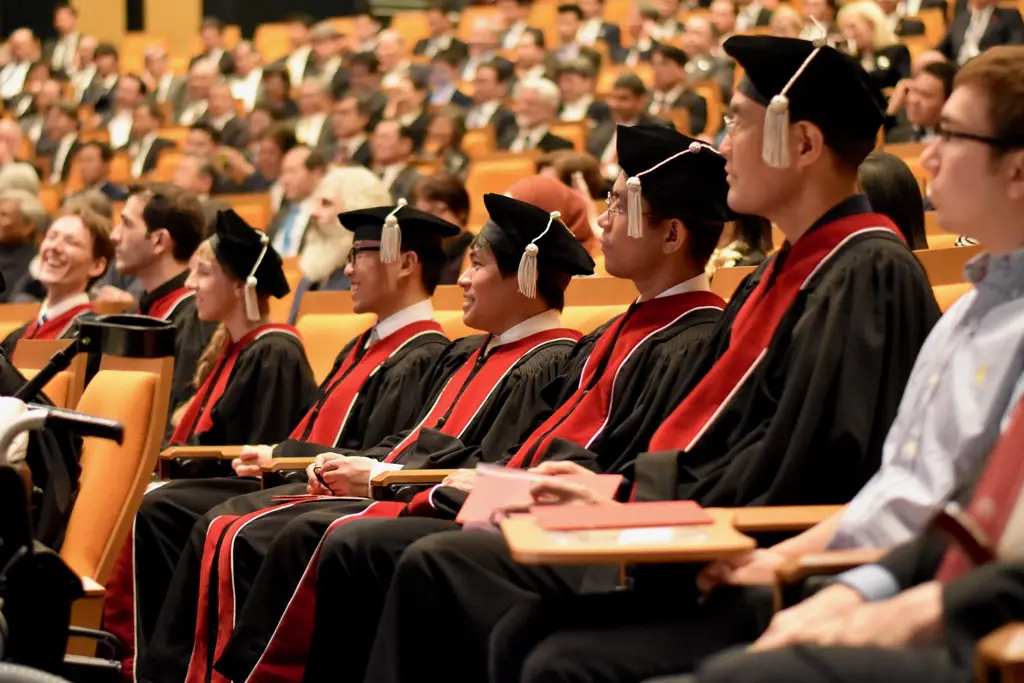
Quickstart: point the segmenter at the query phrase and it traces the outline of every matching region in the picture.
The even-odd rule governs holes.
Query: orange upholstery
[[[435,310],[456,310],[461,311],[463,302],[463,292],[462,288],[456,285],[441,285],[436,289],[432,299],[432,304]]]
[[[572,142],[576,151],[585,153],[588,134],[587,124],[583,122],[561,122],[550,125],[550,134],[564,138]]]
[[[83,392],[86,371],[87,355],[79,354],[72,361],[66,370],[59,373],[51,379],[44,388],[45,395],[57,406],[71,409],[75,408]],[[64,349],[70,344],[70,340],[36,340],[22,339],[18,343],[12,356],[12,361],[17,369],[28,379],[33,379],[54,354]]]
[[[932,286],[962,283],[964,281],[963,270],[966,262],[981,252],[981,246],[954,248],[920,250],[914,252],[927,274],[928,279]]]
[[[71,381],[71,374],[67,371],[61,371],[54,376],[43,388],[43,393],[56,407],[72,409],[76,406],[69,402],[69,393]],[[26,379],[31,380],[38,374],[38,370],[32,369],[19,370]]]
[[[229,204],[236,213],[253,227],[260,230],[265,230],[271,219],[271,206],[269,192],[260,194],[226,194],[218,195],[218,198]]]
[[[639,294],[631,281],[612,277],[588,277],[586,278],[573,278],[566,291],[565,302],[567,307],[578,306],[603,306],[614,305],[627,306],[637,299]]]
[[[496,154],[492,156],[474,160],[470,167],[466,182],[466,189],[470,197],[481,197],[487,193],[504,194],[513,183],[536,174],[535,154]],[[482,225],[488,218],[485,206],[482,201],[471,202],[470,225]]]
[[[494,128],[489,126],[482,128],[468,130],[463,137],[462,146],[463,152],[472,159],[477,159],[493,152],[496,148],[496,142]]]
[[[742,266],[738,267],[720,268],[715,271],[711,281],[711,291],[728,301],[742,280],[756,269],[752,266]]]
[[[439,310],[435,312],[435,318],[442,327],[449,339],[453,340],[468,336],[482,334],[480,330],[473,329],[463,323],[461,310]]]
[[[301,316],[296,326],[302,337],[307,357],[313,370],[316,381],[320,383],[326,379],[338,354],[347,342],[365,331],[374,324],[375,316],[368,314],[309,314]]]
[[[575,306],[564,308],[562,315],[562,325],[567,328],[576,330],[584,334],[589,334],[612,318],[621,314],[626,310],[626,306],[618,305],[599,305],[595,306]]]
[[[944,313],[962,296],[972,289],[971,283],[958,283],[956,284],[950,284],[934,286],[933,291],[941,312]]]
[[[324,314],[333,315],[349,313],[353,312],[352,296],[350,291],[312,291],[304,294],[301,300],[297,320],[301,320],[306,314]]]

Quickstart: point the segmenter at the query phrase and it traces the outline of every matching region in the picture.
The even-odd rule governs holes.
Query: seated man
[[[37,318],[10,333],[0,344],[7,355],[12,355],[19,339],[36,339],[49,340],[73,337],[76,331],[74,323],[78,317],[95,311],[89,300],[88,290],[106,271],[113,258],[113,245],[110,239],[111,224],[109,220],[89,209],[78,201],[64,208],[61,214],[50,226],[40,246],[36,278],[45,288],[46,294]]]
[[[320,387],[320,397],[291,433],[291,438],[275,446],[259,445],[246,448],[232,466],[238,477],[174,481],[147,494],[137,515],[132,542],[125,546],[108,588],[106,626],[132,644],[135,619],[138,614],[140,644],[145,643],[155,624],[166,587],[194,522],[212,508],[235,495],[258,490],[260,466],[277,457],[314,455],[328,451],[360,451],[375,445],[387,436],[412,427],[422,406],[425,380],[448,344],[430,303],[444,260],[436,254],[444,237],[457,234],[459,228],[407,207],[382,207],[374,236],[379,243],[384,214],[393,212],[404,228],[399,257],[387,264],[368,257],[380,248],[366,244],[360,257],[358,246],[351,251],[348,273],[353,283],[353,311],[377,314],[378,323],[346,344],[328,378]],[[218,463],[201,462],[204,472],[212,466],[227,475],[232,471]],[[252,428],[243,415],[238,429]],[[136,606],[131,605],[134,593],[139,596]],[[389,410],[375,410],[378,405],[387,405]],[[142,565],[137,573],[134,569],[135,560]],[[185,461],[186,468],[196,463]]]
[[[724,47],[748,74],[731,103],[729,131],[722,149],[729,163],[729,208],[766,217],[783,231],[790,243],[741,284],[691,378],[677,390],[681,400],[633,464],[633,498],[639,501],[692,499],[705,506],[836,503],[848,500],[878,468],[881,450],[915,357],[939,313],[925,275],[890,220],[874,213],[856,189],[857,167],[872,149],[884,112],[884,98],[858,63],[834,49],[796,40],[743,36],[729,39]],[[393,552],[361,557],[345,577],[364,594],[378,590],[388,595],[365,679],[378,683],[413,680],[417,670],[443,670],[454,680],[486,680],[490,654],[515,664],[506,672],[516,680],[525,655],[562,621],[555,618],[540,628],[495,630],[512,609],[570,603],[557,613],[566,619],[584,613],[575,600],[579,591],[611,591],[617,579],[596,568],[521,566],[511,558],[500,534],[466,530],[432,535],[407,547],[396,567]],[[636,570],[632,591],[612,594],[603,610],[585,610],[599,636],[577,644],[587,655],[543,658],[522,672],[526,678],[573,674],[579,680],[633,679],[657,673],[682,647],[662,651],[662,639],[619,639],[618,630],[636,614],[645,624],[679,611],[688,596],[668,601],[663,597],[694,581],[687,567],[655,566]],[[536,488],[544,501],[616,504],[556,478]],[[449,643],[459,643],[459,657],[448,657]],[[425,623],[443,614],[443,630]]]

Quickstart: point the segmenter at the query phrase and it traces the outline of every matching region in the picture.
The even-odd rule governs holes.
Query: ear
[[[825,153],[824,137],[819,127],[805,121],[800,121],[790,127],[790,151],[792,162],[792,167],[797,169],[811,166]]]
[[[672,218],[665,222],[666,229],[664,233],[663,249],[663,253],[668,254],[673,254],[685,249],[687,241],[687,232],[684,224],[679,218]]]
[[[1021,201],[1024,197],[1024,151],[1017,151],[1007,154],[1004,163],[1006,168],[1007,186],[1007,197],[1013,201]]]
[[[404,277],[411,277],[414,275],[417,265],[421,263],[418,254],[412,251],[405,251],[401,253],[401,257],[398,263],[399,265],[399,270],[398,272],[399,278]]]
[[[169,233],[164,229],[152,231],[150,239],[154,254],[159,255],[164,253],[170,248],[169,239]]]
[[[97,278],[105,273],[107,266],[107,260],[103,256],[94,260],[88,271],[89,279]]]

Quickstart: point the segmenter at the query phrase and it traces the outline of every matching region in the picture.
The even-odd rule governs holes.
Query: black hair
[[[659,44],[653,49],[653,53],[661,55],[665,59],[673,61],[681,67],[685,66],[688,60],[686,54],[679,48],[673,45]]]
[[[70,11],[74,17],[78,18],[78,13],[76,8],[68,2],[59,2],[54,8],[54,15],[59,11],[64,10]]]
[[[490,68],[495,72],[496,78],[499,83],[507,83],[514,77],[514,67],[512,63],[504,59],[493,59],[483,63],[478,66],[478,70],[481,68]]]
[[[734,236],[752,248],[767,254],[772,250],[772,240],[771,223],[768,219],[754,215],[744,214],[738,216],[735,220]]]
[[[308,172],[315,172],[317,171],[326,172],[330,160],[320,151],[316,149],[311,149],[310,153],[306,159],[304,166]]]
[[[556,70],[556,79],[564,75],[573,74],[584,78],[591,79],[596,78],[597,70],[588,58],[583,57],[567,60],[559,64]]]
[[[431,59],[432,62],[441,62],[453,68],[457,68],[461,63],[462,59],[460,53],[454,49],[450,48],[437,52]]]
[[[195,195],[169,183],[156,183],[144,185],[136,185],[129,188],[129,197],[139,195],[149,195],[142,216],[148,233],[161,229],[166,229],[173,242],[173,258],[180,263],[187,262],[201,243],[205,230],[205,219],[201,204]]]
[[[270,127],[259,136],[259,139],[264,141],[269,140],[281,150],[282,154],[286,154],[298,144],[295,134],[294,129],[288,126],[277,124]]]
[[[114,157],[114,153],[111,147],[108,143],[97,140],[91,140],[81,144],[79,148],[79,153],[83,150],[90,148],[94,148],[97,149],[104,163],[110,163]]]
[[[860,166],[858,173],[858,183],[870,202],[874,211],[890,218],[896,225],[911,249],[915,250],[928,248],[925,230],[923,200],[918,182],[908,165],[897,156],[884,152],[874,152],[868,156]]]
[[[96,48],[94,54],[94,60],[95,60],[103,56],[113,57],[114,61],[118,60],[118,50],[112,43],[100,43]]]
[[[534,27],[529,27],[524,31],[523,35],[532,37],[534,41],[535,46],[542,49],[545,49],[546,45],[545,35],[543,31]]]
[[[194,123],[189,127],[190,131],[200,131],[206,133],[211,139],[215,145],[220,145],[220,133],[210,124],[203,121],[199,121]]]
[[[702,267],[706,264],[720,241],[724,226],[724,222],[693,216],[681,211],[677,206],[663,203],[645,196],[644,198],[650,206],[652,214],[664,220],[676,218],[684,224],[686,231],[687,255],[691,262]]]
[[[124,74],[119,78],[124,78],[128,79],[133,80],[138,83],[139,89],[139,94],[144,96],[148,94],[148,88],[145,83],[140,76],[132,72]]]
[[[578,19],[582,21],[584,17],[581,9],[578,4],[572,3],[565,3],[557,5],[557,14],[574,14]]]
[[[286,89],[290,89],[291,85],[291,79],[289,71],[284,66],[270,65],[265,67],[262,74],[262,80],[265,80],[269,77],[277,77],[283,80],[285,85]]]
[[[461,148],[461,144],[466,132],[465,117],[464,110],[454,105],[442,105],[433,111],[430,116],[430,122],[439,117],[445,117],[451,119],[452,123],[452,145],[457,149]]]
[[[371,52],[359,52],[349,57],[349,68],[357,65],[365,67],[370,74],[378,74],[380,66],[376,55]]]
[[[468,220],[470,208],[470,199],[462,180],[456,175],[445,171],[441,171],[429,176],[424,177],[416,186],[414,190],[414,196],[416,200],[436,201],[444,203],[459,220],[463,228]]]
[[[617,78],[613,85],[613,89],[622,89],[630,91],[635,97],[641,97],[647,94],[647,88],[641,79],[634,73],[624,73]]]
[[[447,260],[443,249],[439,247],[430,247],[428,248],[419,248],[415,250],[421,265],[421,283],[428,294],[432,296],[435,292],[437,287],[440,283]]]
[[[954,80],[958,70],[957,66],[953,62],[947,61],[934,62],[929,63],[922,67],[920,72],[929,74],[939,80],[943,85],[944,95],[947,100],[950,97],[953,89]]]
[[[203,18],[200,28],[201,31],[209,28],[215,30],[219,33],[222,33],[224,29],[224,23],[219,19],[215,17],[208,17]]]
[[[552,273],[546,266],[538,261],[537,294],[550,308],[561,311],[565,308],[565,290],[571,278],[560,272]],[[494,257],[497,268],[503,278],[517,277],[521,255],[514,255],[510,250],[494,244],[487,238],[483,230],[475,236],[470,246],[470,250],[479,249],[485,249]]]
[[[309,14],[304,12],[293,12],[286,15],[284,19],[284,23],[300,23],[307,28],[312,27],[316,22],[314,18]]]

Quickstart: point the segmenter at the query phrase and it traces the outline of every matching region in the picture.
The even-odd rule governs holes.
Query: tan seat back
[[[55,406],[70,409],[75,409],[84,389],[88,355],[79,353],[72,361],[68,368],[54,376],[43,389],[44,393]],[[46,366],[53,355],[63,350],[70,344],[72,340],[45,340],[23,339],[16,345],[12,360],[16,368],[28,379],[34,378],[42,368]]]
[[[375,316],[368,314],[323,314],[317,313],[304,315],[297,321],[296,328],[300,333],[308,360],[318,384],[323,382],[330,372],[338,354],[348,341],[364,332],[375,323]]]

